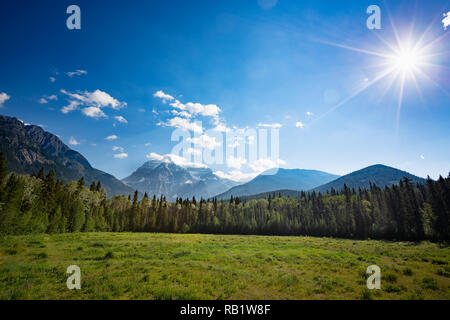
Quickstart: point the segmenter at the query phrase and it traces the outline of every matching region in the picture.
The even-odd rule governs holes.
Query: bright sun
[[[392,62],[395,68],[401,71],[401,72],[408,73],[414,72],[420,65],[422,61],[422,57],[415,50],[411,49],[403,49],[397,53],[398,54],[392,57]]]
[[[387,84],[384,89],[380,94],[381,99],[391,88],[395,88],[394,84],[398,82],[397,119],[397,129],[399,122],[401,109],[402,109],[404,90],[407,83],[413,84],[416,88],[419,95],[423,98],[419,80],[426,80],[434,85],[444,93],[450,96],[450,93],[439,85],[428,73],[428,69],[442,68],[442,66],[433,62],[433,58],[447,53],[436,51],[437,44],[450,35],[450,31],[436,37],[430,36],[429,30],[431,29],[432,24],[425,29],[421,36],[417,37],[414,34],[414,23],[410,26],[410,30],[399,33],[391,18],[390,20],[395,41],[389,41],[382,38],[379,34],[374,33],[385,45],[382,51],[374,51],[369,49],[353,47],[343,44],[326,41],[319,41],[323,43],[348,50],[373,56],[379,59],[374,65],[378,70],[370,77],[365,78],[364,83],[347,97],[338,103],[316,119],[317,120],[323,117],[382,80],[387,80]]]

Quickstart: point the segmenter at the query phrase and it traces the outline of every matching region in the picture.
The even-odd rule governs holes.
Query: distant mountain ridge
[[[340,177],[327,183],[311,189],[295,189],[291,187],[268,191],[255,193],[242,194],[238,197],[243,201],[248,201],[254,199],[268,198],[269,196],[278,196],[294,198],[298,198],[302,191],[307,192],[318,192],[325,193],[333,189],[339,191],[343,189],[345,185],[356,190],[359,188],[364,189],[368,189],[371,184],[381,187],[390,186],[397,184],[405,177],[410,179],[414,183],[422,184],[426,182],[426,180],[401,170],[380,164],[375,165],[364,168]],[[238,186],[217,197],[219,199],[225,199],[230,196],[231,191],[240,187]]]
[[[390,186],[394,184],[398,184],[400,180],[405,177],[411,179],[413,183],[425,183],[426,180],[401,170],[384,165],[377,164],[356,171],[343,176],[335,180],[315,188],[312,190],[314,191],[323,193],[332,189],[338,191],[344,188],[344,184],[349,188],[359,189],[357,188],[368,189],[371,183],[379,187]]]
[[[225,191],[237,184],[236,182],[218,177],[208,167],[193,167],[177,165],[168,158],[161,160],[151,160],[145,163],[129,176],[122,180],[127,185],[144,193],[147,192],[149,196],[155,195],[158,196],[164,195],[169,200],[174,201],[177,197],[188,198],[196,197],[198,199],[202,198],[206,199]]]
[[[55,135],[50,133],[35,125],[26,125],[21,121],[16,118],[0,115],[0,150],[4,153],[7,164],[9,170],[21,174],[35,174],[43,167],[47,173],[54,168],[57,178],[65,182],[77,180],[84,176],[87,186],[93,181],[101,181],[102,187],[106,189],[108,197],[120,194],[132,194],[134,190],[117,179],[113,176],[100,170],[93,168],[87,160],[79,153],[71,149],[66,145]]]
[[[216,195],[216,199],[228,199],[232,196],[236,197],[252,195],[284,189],[299,190],[308,190],[329,182],[339,177],[340,176],[316,170],[296,169],[280,169],[271,169],[259,175],[252,180],[244,184],[236,186],[221,194]]]

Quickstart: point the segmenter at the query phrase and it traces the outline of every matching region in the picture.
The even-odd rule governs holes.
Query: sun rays
[[[389,41],[380,36],[378,30],[371,31],[381,43],[380,50],[376,50],[360,47],[326,41],[320,41],[321,43],[354,52],[365,54],[374,58],[372,67],[377,69],[372,79],[363,84],[357,89],[314,120],[314,122],[319,120],[370,88],[384,79],[386,85],[380,94],[380,100],[387,95],[385,94],[394,88],[398,88],[397,96],[396,115],[396,132],[400,123],[400,117],[403,104],[406,86],[413,86],[423,101],[423,92],[420,85],[421,81],[427,81],[446,94],[450,96],[449,92],[442,87],[433,77],[429,72],[430,68],[441,68],[446,69],[447,67],[439,64],[435,61],[437,56],[449,54],[445,51],[440,52],[436,51],[440,42],[448,36],[449,32],[443,31],[444,33],[436,37],[429,37],[430,31],[437,18],[418,36],[414,34],[414,22],[412,22],[408,31],[404,32],[400,32],[395,25],[390,14],[388,16],[391,24],[394,41]]]

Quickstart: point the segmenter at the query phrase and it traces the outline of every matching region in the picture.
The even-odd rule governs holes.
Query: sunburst
[[[438,37],[431,39],[427,39],[429,31],[436,19],[427,27],[420,37],[413,36],[414,23],[410,26],[410,31],[404,34],[400,34],[394,24],[391,16],[389,16],[392,28],[395,38],[395,42],[390,42],[384,39],[379,35],[377,30],[373,31],[375,35],[384,45],[383,51],[376,51],[363,48],[353,47],[348,45],[324,41],[319,41],[325,44],[376,57],[377,61],[376,66],[379,70],[377,75],[371,80],[365,82],[361,87],[314,120],[317,121],[336,109],[340,107],[352,99],[387,77],[391,77],[382,96],[396,84],[399,89],[398,93],[397,114],[396,121],[398,129],[403,101],[403,97],[405,90],[405,86],[409,83],[413,84],[421,97],[422,93],[418,79],[420,78],[430,82],[444,93],[450,96],[448,92],[438,84],[428,72],[429,67],[445,67],[437,64],[432,60],[437,56],[448,53],[449,52],[437,52],[433,51],[437,46],[438,43],[448,36],[449,32],[445,32]]]

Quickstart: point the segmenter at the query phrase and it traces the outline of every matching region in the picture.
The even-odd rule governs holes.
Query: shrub
[[[104,259],[111,259],[115,257],[114,253],[111,251],[109,251],[105,254]]]
[[[17,249],[8,249],[4,251],[9,255],[15,255],[19,252],[18,251]]]
[[[444,277],[450,278],[450,273],[445,271],[446,270],[440,269],[438,270],[437,270],[436,274]]]
[[[384,277],[384,278],[387,282],[394,283],[397,281],[397,276],[395,274],[389,273],[388,275],[387,273]]]
[[[435,279],[431,277],[426,277],[424,278],[423,278],[420,284],[423,289],[427,289],[436,290],[438,289],[438,285],[436,279]]]
[[[42,252],[38,254],[35,256],[39,259],[43,259],[48,258],[48,254],[46,252]]]
[[[413,274],[413,272],[411,268],[407,267],[408,268],[403,269],[403,274],[407,276],[412,276]]]
[[[373,295],[372,291],[366,288],[361,292],[361,299],[364,300],[373,300]]]

